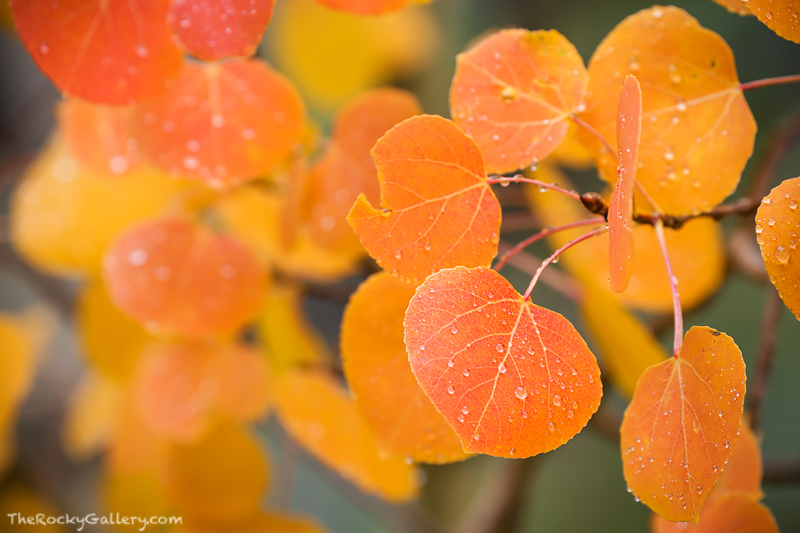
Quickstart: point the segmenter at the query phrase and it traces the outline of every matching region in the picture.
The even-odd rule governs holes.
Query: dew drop
[[[502,361],[498,366],[498,373],[499,371],[502,375],[503,374],[507,372],[507,368],[505,364]]]
[[[515,395],[518,399],[523,400],[528,396],[528,392],[527,391],[524,387],[520,386],[521,387],[517,387],[515,391]]]
[[[504,353],[505,351],[505,347],[502,343],[498,343],[495,348],[498,353]]]
[[[548,430],[552,432],[555,431],[555,424],[553,422],[549,422],[548,426]]]
[[[455,393],[455,388],[451,385],[446,389],[448,394],[452,394],[451,395]]]
[[[453,367],[455,363],[454,363],[453,359],[449,359],[447,363],[447,366],[451,368]]]
[[[463,376],[466,377],[470,376],[470,370],[465,368],[462,373]]]
[[[790,253],[788,249],[782,246],[778,245],[774,253],[775,259],[780,263],[784,264],[788,262],[790,258]]]
[[[464,405],[461,410],[462,414],[466,415],[469,414],[470,411],[468,406],[466,405]]]

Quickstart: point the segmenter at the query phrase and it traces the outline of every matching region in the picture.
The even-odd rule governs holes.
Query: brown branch
[[[754,213],[760,202],[746,197],[729,204],[722,204],[709,211],[696,214],[677,216],[638,213],[633,218],[635,222],[654,226],[659,220],[666,228],[679,229],[689,220],[701,217],[709,217],[719,221],[730,216]],[[593,192],[581,194],[581,202],[587,210],[595,214],[600,215],[607,219],[609,207],[602,196]]]
[[[526,482],[540,462],[536,456],[526,459],[506,460],[502,461],[494,460],[495,466],[490,479],[482,484],[469,507],[469,511],[464,514],[452,530],[458,533],[499,533],[517,530],[516,523],[521,515],[520,510],[526,495],[524,490]]]
[[[771,373],[773,367],[777,333],[777,328],[783,306],[777,290],[769,284],[766,289],[766,295],[760,325],[760,335],[756,358],[755,382],[748,399],[751,416],[750,420],[751,426],[756,433],[760,429],[764,400],[767,392]]]
[[[11,245],[7,243],[0,243],[0,267],[18,276],[36,291],[67,321],[71,321],[77,291],[73,285],[65,281],[50,277],[36,270],[16,254]]]
[[[518,231],[523,231],[537,229],[541,226],[538,220],[528,211],[517,211],[505,214],[504,212],[501,227],[501,233],[508,233]]]
[[[764,462],[763,482],[771,484],[793,484],[800,483],[800,459],[796,458],[786,459],[788,458],[766,458]]]

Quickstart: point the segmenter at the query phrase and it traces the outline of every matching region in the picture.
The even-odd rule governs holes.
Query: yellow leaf
[[[377,17],[364,17],[327,8],[312,0],[285,0],[278,4],[266,36],[276,65],[295,82],[312,107],[326,113],[331,113],[352,96],[366,89],[387,83],[397,77],[410,75],[424,67],[435,54],[439,39],[439,30],[431,11],[425,8],[407,9]]]
[[[74,393],[68,408],[63,433],[64,446],[68,455],[76,459],[86,459],[97,453],[107,445],[116,423],[119,412],[122,390],[115,384],[102,377],[91,374],[87,374],[80,383]]]
[[[592,285],[586,285],[585,298],[582,303],[582,315],[600,349],[604,369],[618,388],[628,397],[632,396],[639,378],[648,367],[665,361],[668,356],[659,342],[634,315],[627,311],[610,293]]]

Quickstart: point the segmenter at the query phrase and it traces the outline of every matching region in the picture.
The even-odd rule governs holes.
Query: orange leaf
[[[368,423],[375,432],[379,447],[390,454],[407,457],[415,461],[439,464],[462,460],[466,457],[460,441],[452,428],[439,413],[420,387],[411,371],[403,338],[403,321],[409,301],[414,294],[414,287],[385,272],[380,272],[367,279],[351,297],[342,321],[341,332],[341,352],[344,371],[357,405]]]
[[[764,497],[761,488],[763,469],[760,446],[757,438],[746,419],[744,419],[731,456],[714,488],[709,496],[709,502],[733,493],[748,495],[754,501],[758,501]]]
[[[122,174],[141,163],[142,155],[138,148],[138,143],[132,138],[131,125],[133,106],[114,106],[91,103],[74,97],[59,103],[57,111],[59,125],[72,156],[83,166],[97,174]]]
[[[466,451],[505,457],[526,457],[549,451],[565,443],[583,428],[599,406],[602,390],[597,362],[580,335],[563,316],[525,301],[502,276],[490,269],[458,267],[441,271],[431,276],[418,288],[406,311],[405,340],[412,369],[421,387],[444,417],[455,429]]]
[[[628,17],[615,28],[596,49],[589,64],[589,86],[586,112],[580,116],[613,143],[615,120],[615,104],[622,77],[634,73],[642,86],[642,120],[641,143],[636,179],[665,213],[683,215],[711,209],[733,192],[738,184],[743,169],[753,150],[756,125],[739,85],[732,52],[721,36],[700,26],[696,20],[679,8],[655,6]],[[594,136],[582,130],[579,137],[593,153],[602,178],[613,185],[617,179],[617,161]]]
[[[202,60],[211,61],[229,57],[248,57],[254,54],[272,15],[275,0],[226,0],[222,2],[210,2],[206,0],[183,0],[171,2],[167,20],[179,44],[190,54]]]
[[[697,522],[704,502],[730,457],[741,421],[745,389],[745,366],[739,349],[729,336],[707,327],[693,327],[686,335],[679,355],[648,369],[640,379],[621,426],[621,445],[625,478],[632,492],[655,512],[668,520]]]
[[[778,290],[783,302],[800,321],[800,289],[797,285],[797,281],[800,276],[800,255],[797,251],[797,229],[800,225],[800,214],[797,209],[800,198],[800,177],[786,180],[772,190],[768,196],[763,199],[756,215],[756,235],[766,269],[772,283]]]
[[[651,532],[656,533],[721,533],[725,532],[748,533],[780,533],[774,517],[766,506],[750,499],[745,495],[740,493],[731,493],[714,502],[709,501],[702,514],[698,525],[681,522],[670,522],[654,514],[651,524]]]
[[[135,123],[142,150],[152,161],[172,174],[201,180],[215,188],[235,184],[258,177],[286,159],[300,141],[305,121],[305,108],[292,83],[262,61],[240,59],[221,63],[187,64],[173,88],[160,99],[142,105]]]
[[[164,92],[167,80],[176,76],[182,64],[182,56],[172,40],[168,27],[161,22],[167,17],[168,3],[162,0],[139,0],[135,3],[103,0],[10,0],[16,27],[21,39],[37,64],[62,92],[96,102],[119,105],[152,98]]]
[[[712,0],[729,11],[733,13],[738,14],[743,16],[752,15],[752,11],[748,7],[750,0]]]
[[[255,437],[235,423],[221,423],[216,425],[200,440],[189,445],[173,444],[169,449],[163,474],[168,496],[177,509],[193,518],[212,521],[224,521],[240,519],[257,511],[269,480],[269,464],[264,452]]]
[[[104,260],[104,279],[112,302],[129,316],[147,325],[169,331],[197,337],[231,333],[256,316],[267,289],[268,279],[261,264],[249,249],[235,238],[214,234],[181,218],[169,217],[146,223],[131,229],[119,236],[109,249]]]
[[[390,88],[383,88],[364,93],[344,107],[337,117],[333,130],[332,140],[324,155],[314,167],[307,183],[308,197],[308,219],[310,234],[315,243],[329,250],[360,255],[365,251],[345,219],[356,197],[362,192],[370,203],[378,203],[380,191],[376,169],[370,153],[377,140],[396,124],[421,112],[421,107],[416,97],[408,91]]]
[[[619,155],[619,178],[614,189],[609,207],[608,218],[609,249],[610,265],[609,269],[611,289],[615,292],[623,292],[629,283],[632,268],[634,247],[633,234],[633,197],[639,147],[641,136],[641,119],[642,109],[640,85],[636,77],[629,74],[623,82],[617,109],[617,143]]]
[[[747,6],[750,10],[758,19],[772,30],[779,36],[796,43],[800,43],[800,23],[798,23],[798,17],[800,17],[800,6],[795,2],[791,0],[748,0]]]
[[[414,470],[400,458],[380,458],[375,442],[375,437],[356,406],[342,387],[329,376],[320,372],[294,370],[287,372],[279,379],[276,394],[278,412],[281,422],[289,434],[321,461],[363,490],[393,502],[408,501],[416,496],[417,488],[413,481]]]
[[[488,265],[496,254],[501,217],[500,206],[487,181],[482,155],[478,146],[453,123],[439,116],[421,115],[398,124],[379,140],[372,151],[381,188],[381,210],[373,208],[362,193],[348,215],[348,221],[369,253],[383,267],[404,280],[419,282],[437,270],[458,265],[473,266]]]
[[[143,359],[133,385],[138,409],[145,422],[157,433],[174,440],[193,441],[205,432],[214,416],[222,416],[238,422],[251,421],[266,414],[270,402],[271,390],[266,361],[255,352],[236,345],[216,345],[186,342],[150,346]]]
[[[573,45],[555,30],[530,32],[520,29],[501,30],[488,37],[471,49],[457,56],[457,66],[450,92],[451,115],[459,126],[478,143],[484,154],[488,172],[501,174],[530,166],[549,155],[564,139],[568,130],[570,117],[584,105],[588,76],[581,57]]]

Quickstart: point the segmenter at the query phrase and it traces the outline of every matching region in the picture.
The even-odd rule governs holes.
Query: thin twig
[[[47,276],[32,267],[15,253],[11,245],[7,243],[0,243],[0,267],[19,276],[25,282],[41,295],[59,314],[63,318],[70,322],[72,318],[76,296],[76,289],[68,283],[58,279]]]
[[[552,190],[576,200],[580,201],[580,196],[577,192],[564,189],[556,184],[547,183],[539,180],[527,178],[518,173],[517,175],[509,177],[502,177],[491,178],[487,180],[489,184],[520,183],[527,183],[546,189]]]
[[[554,290],[574,302],[581,302],[584,298],[584,291],[580,284],[575,282],[571,277],[555,269],[548,269],[541,274],[541,281]],[[527,252],[520,252],[510,260],[509,264],[524,273],[533,276],[542,263],[542,259],[534,255]],[[512,245],[503,241],[499,242],[499,249],[501,253],[511,249]]]
[[[757,88],[769,86],[775,86],[780,85],[800,82],[800,75],[789,75],[787,76],[775,77],[752,81],[740,84],[740,90],[745,91]]]
[[[772,285],[767,285],[765,298],[760,325],[760,334],[758,348],[756,354],[756,365],[754,385],[749,396],[749,410],[751,415],[750,421],[752,429],[757,433],[761,424],[764,400],[766,395],[773,366],[777,337],[777,328],[783,306],[777,290]]]
[[[594,218],[592,219],[581,219],[561,226],[550,228],[546,228],[535,234],[521,241],[512,248],[500,256],[498,263],[493,268],[498,272],[518,253],[527,247],[550,235],[558,232],[589,225],[605,224],[605,220],[601,218]]]
[[[786,459],[788,458],[768,458],[764,460],[763,480],[765,483],[776,484],[791,483],[795,484],[800,482],[800,459],[796,458]]]
[[[605,149],[611,157],[613,157],[618,163],[619,159],[616,148],[615,150],[606,138],[596,129],[591,125],[574,114],[571,118],[574,123],[596,137],[603,145]]]
[[[678,281],[673,271],[666,243],[663,226],[659,221],[654,226],[655,232],[666,268],[672,293],[674,316],[674,345],[673,354],[677,359],[683,340],[683,320],[682,311],[678,289]]]
[[[294,440],[285,432],[283,432],[281,442],[281,460],[279,466],[280,469],[278,477],[280,481],[280,494],[278,494],[278,508],[285,511],[291,509],[298,464],[299,460],[300,450]]]

